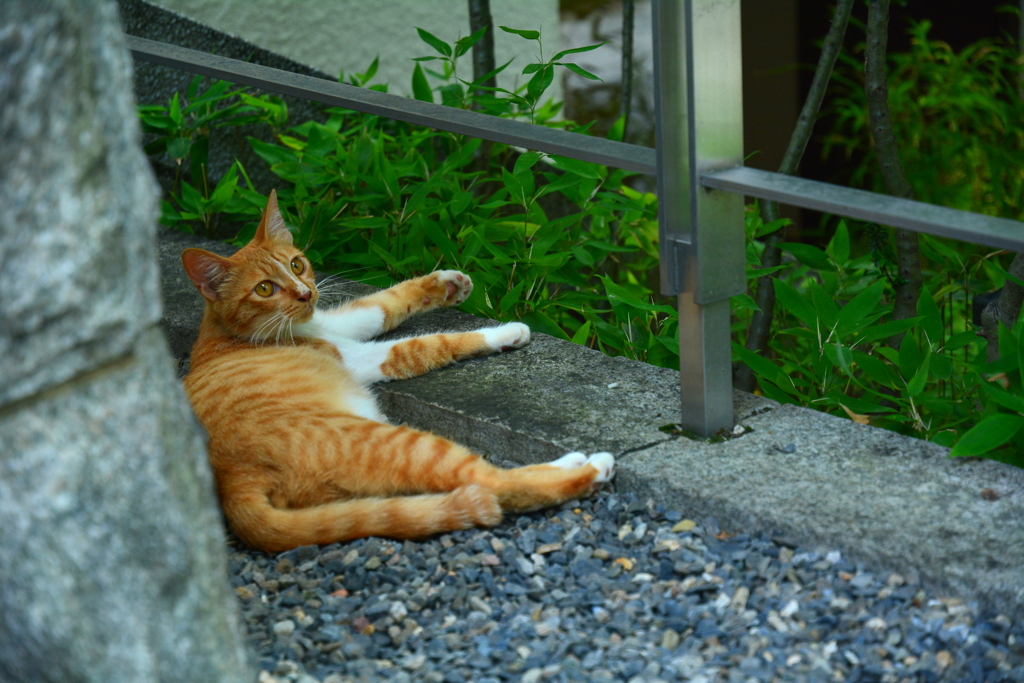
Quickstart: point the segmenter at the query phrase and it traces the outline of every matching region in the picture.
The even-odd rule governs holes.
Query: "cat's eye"
[[[269,281],[263,281],[254,288],[255,293],[262,297],[269,297],[275,292],[275,285]]]
[[[301,274],[305,268],[305,263],[300,257],[296,257],[292,259],[290,264],[292,272],[296,275]]]

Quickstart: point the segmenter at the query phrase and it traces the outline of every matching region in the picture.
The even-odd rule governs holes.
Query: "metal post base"
[[[678,294],[681,398],[682,406],[681,426],[703,437],[709,437],[721,430],[732,429],[734,419],[731,362],[730,304],[727,298],[703,306],[694,302],[692,293]]]

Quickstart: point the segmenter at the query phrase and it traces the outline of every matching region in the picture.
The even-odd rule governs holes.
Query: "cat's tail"
[[[365,498],[327,504],[309,508],[283,509],[274,507],[264,494],[242,494],[223,501],[224,511],[232,528],[242,541],[252,547],[269,552],[279,552],[303,545],[320,545],[372,536],[383,536],[399,539],[420,539],[439,533],[479,526],[494,526],[502,520],[502,511],[496,495],[486,488],[476,485],[467,485],[448,493],[387,498]]]

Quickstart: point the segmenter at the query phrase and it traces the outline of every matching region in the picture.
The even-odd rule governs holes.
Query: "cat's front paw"
[[[471,279],[468,275],[456,270],[446,270],[432,272],[427,278],[433,278],[437,294],[432,294],[431,298],[436,298],[436,303],[445,306],[456,306],[466,301],[473,289],[473,284]]]
[[[489,347],[494,351],[504,351],[521,348],[530,342],[530,330],[525,324],[516,322],[481,330]]]

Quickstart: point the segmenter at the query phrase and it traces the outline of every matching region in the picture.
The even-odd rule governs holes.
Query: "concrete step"
[[[878,571],[896,571],[936,590],[977,602],[981,608],[1024,617],[1024,470],[983,459],[949,459],[947,448],[810,410],[789,406],[741,392],[735,392],[735,420],[747,430],[742,436],[719,443],[688,439],[661,429],[678,421],[680,389],[677,372],[614,357],[538,333],[529,346],[514,352],[463,362],[415,379],[378,384],[381,403],[390,419],[442,434],[498,461],[526,464],[549,460],[571,451],[611,451],[618,458],[616,489],[655,499],[700,522],[712,516],[726,532],[780,535],[808,549],[835,550]],[[228,255],[233,248],[164,229],[160,236],[166,330],[183,372],[201,316],[201,299],[182,271],[178,254],[188,246],[201,246]],[[497,323],[446,309],[420,316],[393,333],[397,336],[474,329]],[[353,282],[344,294],[359,295],[373,289]],[[997,500],[982,496],[985,488],[997,492]]]

